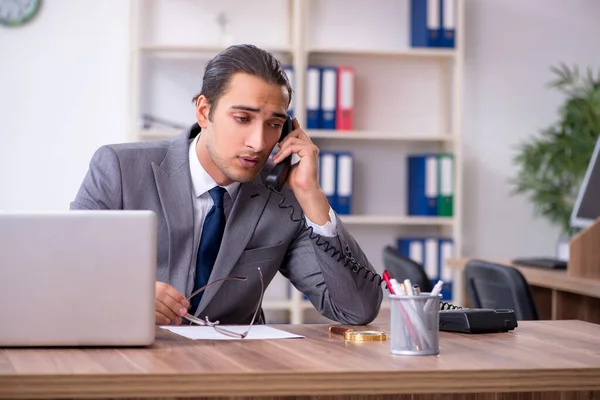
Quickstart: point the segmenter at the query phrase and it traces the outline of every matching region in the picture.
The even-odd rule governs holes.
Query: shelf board
[[[379,50],[375,49],[335,48],[322,48],[317,47],[308,49],[309,54],[347,55],[373,57],[402,57],[425,58],[451,58],[455,56],[456,52],[454,49],[443,49],[433,48],[429,49],[425,48],[413,48],[402,50]]]
[[[163,53],[186,53],[190,54],[199,53],[217,53],[226,49],[226,46],[214,45],[182,45],[160,44],[148,44],[144,45],[140,45],[139,50],[144,52]],[[292,47],[284,46],[276,46],[272,47],[266,46],[258,46],[265,50],[272,53],[292,53]]]
[[[323,139],[350,140],[368,140],[391,141],[413,141],[436,142],[442,142],[451,141],[453,136],[450,134],[441,134],[437,135],[413,133],[399,133],[391,131],[348,131],[326,130],[306,130],[307,134],[312,138]]]
[[[408,216],[396,216],[374,215],[340,215],[342,222],[346,224],[365,225],[397,225],[420,226],[451,226],[454,222],[453,218],[449,217],[430,217]]]

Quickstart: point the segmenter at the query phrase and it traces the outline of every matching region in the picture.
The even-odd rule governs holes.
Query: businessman
[[[201,91],[193,98],[196,122],[175,138],[160,142],[120,144],[101,146],[92,157],[87,173],[70,209],[153,210],[158,217],[158,240],[156,298],[156,323],[180,325],[185,312],[225,324],[242,324],[250,322],[260,295],[259,266],[266,286],[278,271],[306,296],[323,316],[347,324],[367,324],[378,314],[382,298],[382,289],[365,276],[366,269],[374,271],[366,256],[332,209],[318,183],[318,149],[294,119],[294,131],[280,142],[280,137],[292,96],[292,89],[280,64],[271,54],[251,45],[231,46],[213,58],[206,66]],[[295,153],[300,159],[293,167],[281,194],[268,190],[263,180],[273,166]],[[307,226],[347,257],[333,257],[310,238]],[[226,280],[212,285],[188,302],[186,297],[207,283],[228,276],[247,276],[247,281]],[[360,273],[351,272],[347,259],[353,259],[364,268]],[[270,159],[270,154],[278,143],[279,151]]]

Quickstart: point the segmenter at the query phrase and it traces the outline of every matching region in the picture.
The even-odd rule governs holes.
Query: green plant
[[[551,71],[558,77],[548,85],[563,92],[567,96],[560,109],[560,117],[558,121],[543,130],[537,135],[520,144],[516,155],[513,160],[519,168],[517,177],[511,180],[513,187],[512,194],[526,194],[534,205],[535,213],[544,217],[561,228],[562,233],[570,236],[574,233],[569,223],[570,217],[579,188],[592,154],[597,139],[600,133],[600,71],[596,77],[589,68],[585,74],[581,74],[576,66],[571,70],[563,64],[558,68],[552,67]]]

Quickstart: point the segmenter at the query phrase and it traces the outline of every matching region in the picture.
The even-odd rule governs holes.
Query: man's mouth
[[[261,158],[255,157],[248,157],[242,156],[238,158],[243,167],[248,168],[252,168],[256,166],[259,162]]]

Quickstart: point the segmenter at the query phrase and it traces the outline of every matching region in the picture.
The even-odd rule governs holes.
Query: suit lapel
[[[253,234],[256,226],[262,215],[270,194],[262,182],[261,176],[259,174],[253,182],[242,184],[227,222],[219,252],[212,272],[208,282],[221,278],[229,276],[231,272]],[[206,289],[195,315],[198,316],[210,302],[214,297],[224,282],[219,282]],[[249,276],[248,279],[255,279],[256,277]]]
[[[191,179],[189,168],[189,139],[199,133],[199,127],[195,124],[179,136],[174,138],[164,159],[159,165],[155,163],[152,164],[157,189],[169,234],[169,282],[181,293],[185,295],[190,267],[193,255],[193,211]]]

